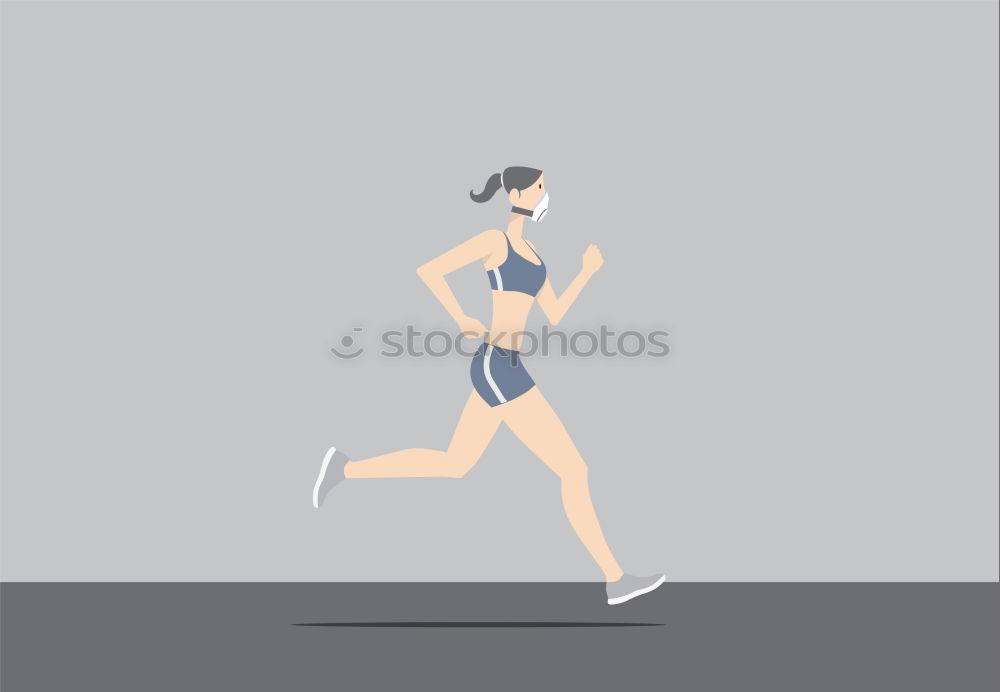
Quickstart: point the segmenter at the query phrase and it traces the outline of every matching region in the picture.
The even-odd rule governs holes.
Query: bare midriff
[[[504,349],[520,350],[520,346],[528,315],[534,300],[533,296],[523,293],[512,291],[494,291],[492,293],[493,315],[488,337],[488,341],[494,345]]]

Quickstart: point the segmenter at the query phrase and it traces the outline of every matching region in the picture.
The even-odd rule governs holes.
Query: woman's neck
[[[523,227],[525,218],[523,215],[512,212],[509,217],[507,235],[521,241],[523,234]]]

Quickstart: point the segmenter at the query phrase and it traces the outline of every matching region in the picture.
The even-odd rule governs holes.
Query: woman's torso
[[[505,233],[506,244],[484,262],[491,285],[493,314],[488,340],[495,345],[505,349],[519,350],[528,315],[537,293],[545,279],[545,265],[526,242],[522,240],[523,245],[516,248]]]

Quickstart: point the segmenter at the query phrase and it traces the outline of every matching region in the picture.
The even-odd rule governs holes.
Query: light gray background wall
[[[666,328],[672,353],[660,360],[532,358],[529,367],[591,464],[594,498],[611,544],[630,571],[665,569],[677,580],[995,580],[998,576],[998,56],[996,3],[352,4],[348,3],[3,4],[3,357],[2,575],[5,580],[591,580],[601,576],[563,518],[556,478],[504,430],[467,479],[359,481],[339,489],[321,513],[308,504],[315,471],[329,442],[359,457],[407,446],[445,446],[470,385],[462,358],[336,361],[327,350],[354,327],[451,327],[413,271],[423,261],[505,218],[503,203],[473,205],[465,194],[504,164],[544,167],[553,200],[548,220],[530,231],[560,289],[572,278],[587,242],[601,245],[607,264],[575,305],[565,327]],[[487,281],[479,268],[456,273],[453,286],[470,313],[488,319]]]

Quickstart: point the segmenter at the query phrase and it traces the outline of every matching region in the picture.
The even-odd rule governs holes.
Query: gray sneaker
[[[652,591],[662,584],[665,580],[665,575],[659,574],[643,577],[625,574],[617,581],[606,583],[606,591],[608,599],[608,604],[615,605],[623,603],[631,599]]]
[[[340,482],[345,479],[344,468],[349,458],[342,452],[338,451],[336,447],[331,446],[325,456],[317,479],[314,486],[312,498],[313,507],[318,509],[331,489]]]

